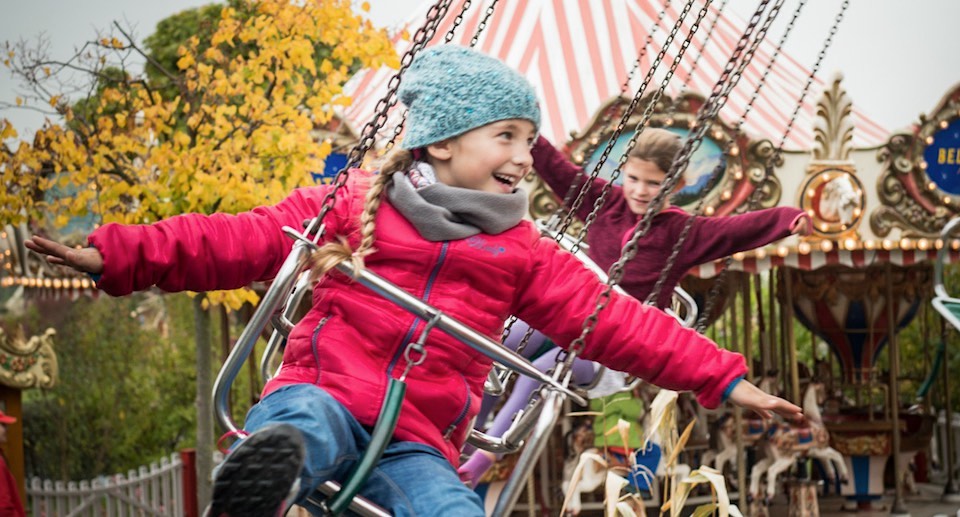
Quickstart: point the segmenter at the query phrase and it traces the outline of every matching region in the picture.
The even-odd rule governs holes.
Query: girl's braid
[[[347,239],[343,236],[337,236],[336,241],[326,243],[313,253],[310,258],[311,276],[314,281],[318,280],[344,260],[352,260],[355,270],[359,271],[364,265],[364,257],[377,251],[373,248],[375,224],[375,215],[382,201],[384,194],[391,183],[395,173],[407,171],[413,164],[412,152],[405,150],[397,150],[388,157],[383,165],[379,174],[370,187],[366,195],[364,207],[360,217],[361,240],[357,251],[352,250]]]

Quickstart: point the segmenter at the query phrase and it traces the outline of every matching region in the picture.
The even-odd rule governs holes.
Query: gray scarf
[[[482,233],[499,234],[517,225],[522,219],[527,210],[527,195],[519,189],[509,194],[497,194],[451,186],[438,182],[416,189],[407,174],[395,173],[387,194],[391,203],[417,229],[421,236],[430,241],[458,240]]]

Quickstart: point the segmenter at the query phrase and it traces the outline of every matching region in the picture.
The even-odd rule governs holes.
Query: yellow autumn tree
[[[30,222],[48,226],[61,226],[74,216],[92,214],[101,222],[147,223],[185,212],[238,212],[279,201],[294,188],[309,183],[310,172],[322,170],[330,145],[315,140],[312,131],[330,121],[335,106],[350,104],[341,87],[353,71],[361,67],[396,66],[400,65],[386,33],[352,11],[349,0],[323,0],[303,3],[286,0],[248,0],[223,7],[218,25],[207,42],[192,36],[179,50],[178,70],[162,71],[178,95],[165,99],[141,74],[135,75],[123,67],[133,53],[147,55],[124,31],[92,41],[68,61],[55,61],[9,46],[5,63],[43,95],[65,122],[49,122],[29,141],[3,145],[0,166],[0,223]],[[85,71],[99,87],[83,108],[63,93],[49,90],[47,78]],[[0,121],[0,140],[8,142],[18,134],[6,119]]]
[[[166,69],[118,25],[109,35],[99,35],[67,60],[54,60],[23,44],[5,46],[4,64],[58,117],[51,119],[28,141],[17,141],[17,130],[5,119],[0,120],[0,226],[27,222],[31,227],[60,228],[73,218],[92,216],[96,222],[148,223],[182,213],[239,212],[281,200],[294,188],[310,183],[310,172],[322,170],[330,145],[316,140],[314,131],[332,119],[334,107],[351,103],[341,87],[358,68],[400,65],[387,34],[353,11],[349,0],[229,0],[203,41],[195,35],[178,48],[177,70]],[[198,404],[197,459],[200,504],[208,500],[211,444],[208,370],[210,366],[209,316],[197,305],[197,388]],[[255,298],[248,290],[213,297],[234,308]],[[152,75],[162,74],[162,84],[130,69],[130,62],[150,62]],[[16,98],[17,105],[32,99]]]

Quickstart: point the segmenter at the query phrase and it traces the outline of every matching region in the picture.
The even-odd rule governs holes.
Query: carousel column
[[[940,452],[946,456],[947,478],[942,496],[943,502],[955,503],[960,501],[960,492],[955,475],[955,452],[954,432],[952,426],[952,412],[948,369],[949,360],[944,360],[942,366],[945,418],[945,451]],[[941,316],[941,338],[945,346],[947,345],[948,333],[945,319]]]
[[[793,309],[783,311],[783,319],[785,323],[785,327],[784,340],[787,347],[787,356],[790,378],[790,390],[789,395],[792,402],[799,405],[802,403],[799,385],[799,372],[798,367],[796,345],[794,333],[794,328]],[[788,308],[792,307],[793,301],[791,276],[789,271],[785,269],[782,281],[785,296],[786,304]]]
[[[745,273],[742,276],[741,289],[743,321],[743,345],[742,350],[748,367],[747,379],[753,379],[752,322],[750,307],[750,281],[752,275]],[[738,486],[741,494],[746,493],[746,455],[741,432],[736,433],[737,443]],[[742,429],[742,421],[735,422],[735,429]],[[742,410],[738,415],[742,418]]]
[[[893,291],[891,266],[888,261],[885,270],[887,319],[888,323],[889,383],[889,400],[892,423],[892,459],[893,463],[895,492],[891,508],[891,515],[909,516],[910,515],[903,501],[903,487],[901,481],[902,468],[900,455],[901,443],[901,431],[899,415],[899,407],[900,403],[898,390],[899,368],[899,351],[897,335],[897,324]]]

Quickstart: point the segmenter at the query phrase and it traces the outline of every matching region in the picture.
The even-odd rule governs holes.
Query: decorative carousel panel
[[[679,189],[673,196],[671,202],[692,212],[702,201],[702,213],[706,215],[723,215],[774,206],[780,201],[780,184],[769,172],[768,161],[774,154],[770,141],[754,142],[718,120],[712,126],[693,155],[687,168],[683,171]],[[654,108],[649,106],[649,97],[644,99],[627,120],[621,133],[611,142],[616,133],[617,126],[629,106],[629,101],[621,98],[612,100],[600,108],[589,126],[579,135],[574,135],[566,148],[573,162],[583,167],[588,176],[597,170],[597,177],[621,185],[621,166],[627,159],[623,157],[633,145],[631,141],[648,108],[652,111],[647,126],[666,129],[686,138],[695,122],[697,111],[703,104],[704,97],[687,92],[674,100],[663,96]],[[548,216],[557,206],[557,200],[568,193],[551,193],[539,179],[528,178],[531,201],[531,213],[536,218]]]
[[[960,85],[944,97],[931,116],[921,116],[920,123],[914,133],[895,134],[879,152],[878,160],[884,163],[884,170],[878,182],[878,193],[882,206],[871,214],[871,227],[878,236],[887,236],[893,228],[898,228],[908,237],[936,237],[947,221],[960,213],[960,123]]]
[[[857,229],[863,217],[863,209],[866,203],[865,190],[853,167],[845,164],[828,165],[824,164],[813,164],[808,169],[808,175],[803,185],[798,205],[809,214],[813,222],[814,237],[838,240],[849,238],[858,238]]]
[[[0,385],[21,389],[38,387],[43,388],[50,388],[55,385],[58,377],[58,363],[53,347],[53,337],[56,333],[52,328],[47,330],[41,335],[36,335],[26,339],[21,329],[12,336],[8,337],[2,328],[0,328]]]

